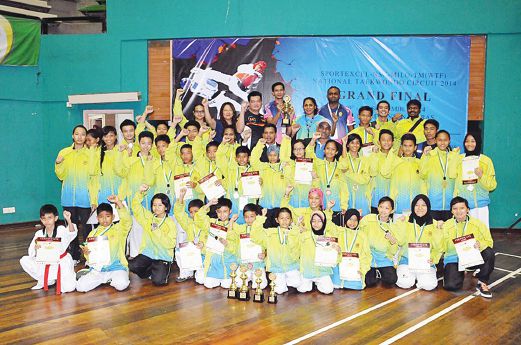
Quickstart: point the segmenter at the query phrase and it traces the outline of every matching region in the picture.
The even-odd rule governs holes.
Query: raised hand
[[[144,115],[147,116],[155,111],[154,110],[154,109],[152,105],[147,105],[144,112]]]
[[[66,210],[63,211],[63,215],[64,219],[68,222],[66,223],[69,224],[71,223],[71,212],[70,212]]]
[[[392,121],[395,122],[402,119],[403,117],[404,116],[400,113],[396,113],[392,118]]]
[[[243,114],[247,111],[249,104],[247,101],[243,101],[241,104],[241,113]]]
[[[119,200],[118,196],[114,195],[111,195],[107,197],[107,200],[111,203],[118,203],[119,201]]]

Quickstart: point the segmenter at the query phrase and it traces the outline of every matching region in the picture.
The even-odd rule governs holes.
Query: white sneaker
[[[479,274],[480,270],[479,268],[477,269],[473,272],[473,277],[475,277]]]
[[[31,290],[39,290],[43,288],[44,287],[44,283],[39,281],[38,280],[37,284],[32,287]]]

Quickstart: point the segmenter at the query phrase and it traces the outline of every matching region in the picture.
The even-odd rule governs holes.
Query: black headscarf
[[[465,135],[464,139],[463,144],[464,151],[466,156],[479,156],[481,153],[481,136],[479,132],[470,132]],[[476,147],[473,151],[469,151],[465,146],[465,142],[469,136],[471,136],[475,139],[476,143]]]
[[[345,212],[344,217],[345,222],[344,226],[347,227],[347,221],[354,215],[357,219],[359,223],[361,218],[359,211],[356,209],[349,209]]]
[[[431,204],[429,199],[426,195],[422,194],[418,194],[413,200],[411,204],[411,213],[409,217],[409,222],[412,223],[415,221],[420,226],[433,223],[433,219],[431,213]],[[419,217],[419,216],[415,214],[414,209],[416,204],[420,199],[424,201],[427,206],[427,212],[423,217]]]
[[[323,211],[316,211],[311,215],[310,222],[311,227],[312,231],[315,235],[318,235],[323,236],[325,232],[326,224],[326,217]],[[314,217],[318,217],[322,220],[323,224],[320,230],[315,230],[312,225],[312,221]]]

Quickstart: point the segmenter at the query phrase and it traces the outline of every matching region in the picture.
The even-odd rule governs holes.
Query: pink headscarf
[[[318,194],[318,195],[320,199],[320,203],[321,209],[324,209],[324,205],[323,198],[324,196],[322,190],[318,188],[311,188],[309,191],[308,196],[308,200],[309,198],[309,196],[314,193]]]

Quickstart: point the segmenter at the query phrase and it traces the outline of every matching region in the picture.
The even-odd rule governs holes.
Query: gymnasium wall
[[[521,188],[519,182],[520,174],[517,167],[521,158],[521,143],[519,136],[521,73],[521,1],[439,1],[433,2],[400,0],[391,2],[331,0],[327,2],[306,0],[294,1],[247,1],[241,0],[188,2],[167,0],[145,1],[130,1],[114,0],[107,3],[107,33],[96,35],[60,35],[42,36],[40,63],[38,67],[0,67],[0,119],[3,126],[1,145],[4,165],[0,171],[0,207],[16,206],[15,214],[0,215],[0,224],[20,222],[37,219],[39,206],[46,202],[59,203],[60,185],[53,172],[53,161],[59,149],[70,142],[70,132],[74,125],[81,122],[83,107],[65,108],[67,95],[80,93],[140,91],[144,101],[135,103],[104,105],[97,108],[132,108],[139,113],[147,103],[147,40],[192,37],[296,35],[395,35],[418,34],[487,34],[487,53],[485,99],[485,153],[494,159],[499,186],[492,195],[491,222],[492,227],[508,227],[516,218],[514,214],[521,211]]]

